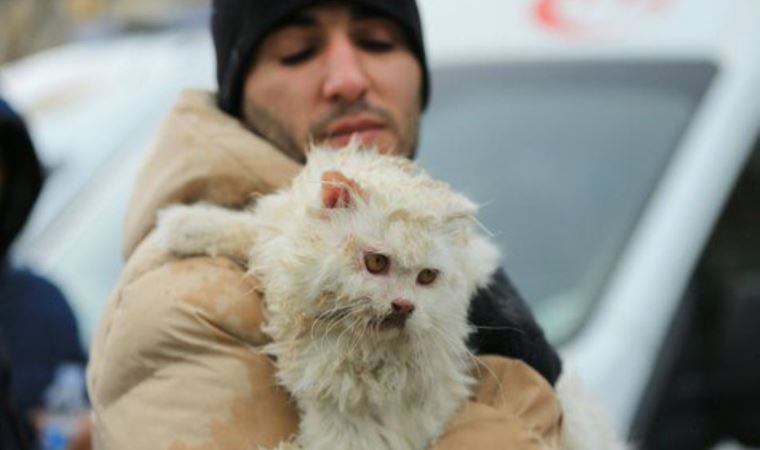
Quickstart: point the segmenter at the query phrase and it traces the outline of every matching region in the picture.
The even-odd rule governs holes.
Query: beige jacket
[[[160,252],[151,233],[157,210],[170,203],[205,201],[237,208],[247,203],[253,193],[267,193],[287,183],[301,167],[217,109],[210,93],[186,92],[168,118],[148,160],[137,179],[128,212],[124,242],[125,267],[94,338],[87,380],[93,408],[94,446],[100,450],[245,450],[270,447],[296,432],[299,415],[287,393],[273,382],[274,364],[258,350],[269,339],[260,331],[262,316],[260,292],[256,280],[245,276],[244,269],[225,258],[202,257],[179,259]],[[498,357],[483,357],[476,374],[480,382],[472,399],[434,449],[552,449],[558,441],[561,413],[553,391],[543,378],[522,362]]]

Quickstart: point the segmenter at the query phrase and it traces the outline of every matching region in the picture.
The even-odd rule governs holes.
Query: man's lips
[[[331,139],[345,137],[349,137],[354,134],[369,131],[377,131],[385,128],[384,122],[371,118],[356,118],[352,119],[344,119],[329,127],[323,134],[322,139]]]

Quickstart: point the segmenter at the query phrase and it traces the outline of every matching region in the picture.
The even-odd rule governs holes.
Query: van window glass
[[[715,67],[705,62],[653,63],[648,62],[602,63],[528,63],[444,69],[435,74],[431,107],[424,117],[420,156],[423,166],[467,193],[482,205],[481,220],[503,247],[503,266],[533,307],[551,339],[559,343],[578,328],[591,309],[645,205],[679,143],[715,73]]]

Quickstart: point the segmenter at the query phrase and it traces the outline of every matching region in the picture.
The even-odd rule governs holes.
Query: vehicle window
[[[662,352],[636,420],[635,437],[646,449],[709,448],[719,444],[732,449],[749,448],[736,445],[732,447],[724,442],[742,443],[753,448],[760,447],[760,387],[760,353],[757,349],[760,335],[757,319],[760,315],[760,190],[760,138],[723,210],[691,279],[689,291],[683,300]],[[667,428],[668,433],[657,432]]]
[[[707,63],[607,63],[512,64],[499,66],[445,69],[435,74],[433,102],[425,117],[420,154],[422,164],[482,204],[481,219],[503,247],[504,267],[531,304],[554,343],[567,338],[587,316],[647,200],[661,176],[716,69]]]

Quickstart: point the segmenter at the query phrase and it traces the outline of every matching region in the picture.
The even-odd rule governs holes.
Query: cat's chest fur
[[[395,406],[411,410],[424,409],[439,390],[464,393],[471,382],[468,372],[470,360],[465,345],[455,345],[453,339],[445,345],[431,341],[413,341],[402,335],[379,342],[375,339],[365,343],[356,337],[337,334],[317,339],[307,336],[289,340],[276,341],[265,349],[278,358],[278,378],[298,397],[331,405],[338,411],[348,414],[380,414]],[[460,333],[467,334],[463,328]]]
[[[388,341],[387,346],[370,346],[354,342],[320,342],[306,339],[283,351],[273,348],[268,349],[279,356],[278,361],[278,379],[294,396],[302,412],[300,442],[305,448],[322,449],[425,449],[443,430],[448,421],[468,397],[472,380],[468,373],[468,361],[465,349],[452,349],[443,354],[438,346]],[[325,345],[335,347],[325,352]]]

